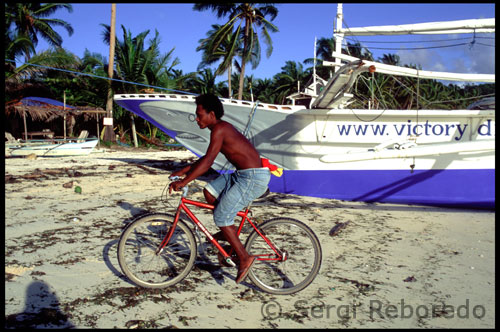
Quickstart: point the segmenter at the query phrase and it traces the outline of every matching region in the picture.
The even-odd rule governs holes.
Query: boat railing
[[[196,96],[175,94],[118,94],[113,98],[118,99],[134,99],[138,98],[142,99],[146,98],[149,99],[155,99],[156,102],[158,99],[173,100],[183,100],[194,101]],[[283,105],[260,103],[259,101],[259,109],[275,110],[289,112],[307,108],[303,105]],[[252,107],[257,103],[255,102],[223,98],[220,98],[221,102],[228,105],[235,105],[247,107]]]

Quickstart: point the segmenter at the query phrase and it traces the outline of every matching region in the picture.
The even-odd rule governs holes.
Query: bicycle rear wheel
[[[169,242],[160,254],[155,253],[164,238],[172,225],[175,216],[167,214],[150,214],[139,218],[127,226],[121,235],[118,245],[118,262],[124,274],[137,285],[147,288],[164,288],[175,284],[183,280],[190,272],[195,262],[197,251],[197,245],[192,230],[180,219]]]
[[[284,258],[279,257],[263,237],[254,230],[248,238],[245,246],[248,253],[259,257],[250,272],[249,277],[257,287],[268,293],[280,295],[292,294],[304,289],[312,282],[318,273],[321,265],[322,253],[320,243],[313,231],[303,223],[297,220],[289,218],[274,218],[263,223],[257,227]]]

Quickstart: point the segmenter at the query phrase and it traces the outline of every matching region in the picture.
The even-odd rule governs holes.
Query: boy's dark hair
[[[221,102],[218,97],[212,94],[201,94],[195,98],[196,105],[200,105],[208,112],[213,111],[217,119],[219,119],[224,115],[224,111],[223,106]]]

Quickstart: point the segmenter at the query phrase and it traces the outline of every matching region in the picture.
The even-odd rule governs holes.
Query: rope
[[[122,80],[106,77],[80,72],[63,69],[47,66],[29,63],[23,63],[23,65],[28,65],[45,68],[48,69],[52,69],[58,71],[66,72],[77,75],[89,76],[90,77],[99,78],[113,81],[125,83],[142,86],[165,90],[182,93],[194,95],[198,95],[195,93],[188,92],[172,89],[156,86],[128,81]],[[7,59],[4,60],[10,62],[15,62],[15,61]]]

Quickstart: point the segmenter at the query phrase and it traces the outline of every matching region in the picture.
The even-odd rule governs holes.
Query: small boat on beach
[[[225,111],[224,120],[231,123],[249,138],[262,156],[284,169],[283,176],[271,178],[270,190],[276,192],[351,201],[380,202],[469,208],[495,208],[495,108],[494,97],[480,107],[473,106],[468,109],[442,110],[432,109],[353,109],[348,107],[353,97],[351,91],[358,76],[365,72],[440,80],[493,83],[496,75],[432,72],[362,60],[340,53],[340,40],[344,35],[375,34],[429,33],[433,30],[458,33],[494,32],[494,19],[439,22],[401,26],[387,26],[343,29],[338,26],[335,30],[337,50],[333,55],[338,61],[334,63],[322,63],[338,67],[334,75],[326,82],[316,80],[302,92],[292,95],[293,105],[278,105],[221,98]],[[200,130],[196,122],[194,96],[179,94],[118,94],[113,97],[117,104],[150,122],[198,156],[204,155],[209,143],[209,130]],[[220,172],[231,171],[231,166],[220,153],[212,167]]]
[[[37,156],[46,157],[76,156],[87,155],[91,153],[98,143],[98,138],[88,138],[84,139],[46,139],[21,141],[14,143],[6,143],[5,148],[5,156],[27,156],[33,154]]]

